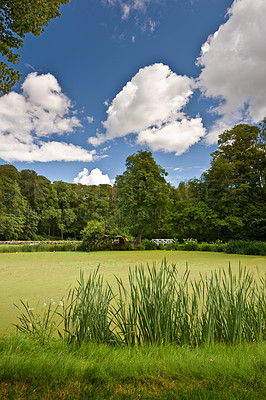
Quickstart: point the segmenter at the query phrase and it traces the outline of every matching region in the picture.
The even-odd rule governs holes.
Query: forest
[[[167,180],[167,172],[156,163],[150,151],[142,150],[128,157],[126,161],[124,173],[116,177],[114,186],[108,185],[90,186],[59,181],[53,182],[29,169],[19,171],[12,165],[0,165],[0,240],[37,240],[60,239],[81,239],[83,230],[97,223],[109,230],[126,233],[137,239],[139,244],[143,238],[175,238],[179,240],[191,238],[201,241],[212,242],[218,240],[226,241],[232,239],[266,240],[266,207],[265,203],[266,193],[265,184],[266,162],[265,151],[266,119],[258,127],[245,124],[238,125],[220,135],[217,150],[213,153],[210,168],[198,179],[194,178],[179,183],[178,187],[172,186]]]

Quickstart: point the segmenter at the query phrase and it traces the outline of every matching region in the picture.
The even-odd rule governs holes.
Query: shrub
[[[260,255],[265,256],[266,254],[266,243],[264,242],[257,241],[237,240],[231,240],[225,244],[225,252],[231,254],[237,254],[256,255]]]
[[[130,251],[135,250],[135,247],[133,243],[129,243],[125,245],[124,244],[125,250],[129,250]]]
[[[202,242],[199,246],[199,250],[202,251],[216,251],[212,249],[214,248],[213,247],[212,244],[203,242],[203,244]]]
[[[190,239],[184,239],[184,250],[187,251],[195,251],[199,249],[199,245],[196,239],[192,239],[192,238]]]
[[[82,235],[83,244],[83,248],[88,251],[92,251],[97,249],[99,240],[102,238],[105,232],[105,226],[104,222],[95,220],[91,221],[88,221],[87,225],[81,233]]]
[[[153,242],[148,239],[144,239],[140,245],[139,246],[140,249],[143,250],[156,250],[157,248],[156,243]]]

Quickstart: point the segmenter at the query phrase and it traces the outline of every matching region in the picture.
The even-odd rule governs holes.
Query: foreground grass
[[[216,346],[193,349],[183,347],[178,349],[175,345],[167,346],[147,346],[130,348],[126,347],[113,347],[91,343],[82,346],[78,349],[59,342],[42,345],[37,341],[21,335],[0,337],[0,398],[19,399],[136,399],[240,399],[264,399],[266,394],[265,387],[266,344],[257,344],[233,346]]]

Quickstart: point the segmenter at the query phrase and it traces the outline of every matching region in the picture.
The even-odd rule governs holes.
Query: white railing
[[[168,244],[172,244],[174,241],[174,239],[151,239],[151,241],[155,243],[158,247],[160,244],[164,245]]]

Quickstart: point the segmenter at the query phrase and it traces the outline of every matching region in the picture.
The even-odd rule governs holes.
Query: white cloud
[[[188,120],[182,110],[189,100],[193,92],[192,88],[194,84],[193,80],[185,76],[181,76],[172,72],[168,66],[160,63],[149,66],[139,70],[139,71],[125,87],[120,91],[112,102],[107,111],[108,119],[102,123],[107,132],[98,134],[94,137],[89,138],[89,143],[95,146],[118,137],[123,137],[131,133],[137,134],[137,142],[141,144],[147,144],[154,150],[162,150],[168,152],[174,152],[179,155],[191,145],[197,142],[205,133],[200,118]]]
[[[44,142],[41,138],[50,136],[55,133],[61,135],[72,132],[76,128],[82,126],[77,117],[73,114],[71,103],[67,96],[63,94],[59,85],[55,77],[51,74],[39,75],[32,73],[27,76],[22,86],[22,90],[21,94],[12,92],[0,98],[0,158],[6,161],[39,161],[43,162],[52,161],[92,161],[95,151],[89,152],[83,148],[62,142],[52,141]]]
[[[140,11],[144,12],[146,10],[147,6],[149,3],[159,1],[157,0],[104,0],[106,4],[113,6],[119,5],[121,8],[122,15],[122,19],[127,19],[129,16],[133,11]]]
[[[205,130],[203,127],[201,118],[196,118],[191,120],[183,119],[180,121],[175,121],[165,125],[159,128],[153,128],[140,132],[138,136],[137,142],[142,145],[147,145],[154,151],[175,152],[175,155],[179,155],[183,153],[188,150],[190,146],[198,142],[205,134]]]
[[[40,142],[39,144],[29,143],[23,143],[10,136],[4,137],[0,135],[0,140],[1,144],[0,151],[0,158],[8,162],[20,161],[29,162],[33,162],[37,161],[40,162],[63,161],[78,161],[89,162],[98,158],[95,156],[95,151],[88,151],[79,146],[62,142],[50,141],[52,142]]]
[[[88,168],[84,168],[83,171],[79,172],[78,176],[74,179],[74,183],[80,183],[86,185],[94,185],[107,184],[111,185],[111,182],[108,175],[107,174],[103,174],[101,170],[98,168],[93,169],[89,174]]]
[[[221,103],[216,111],[223,117],[217,122],[207,137],[209,143],[215,142],[219,133],[230,124],[245,120],[256,123],[263,119],[266,114],[266,48],[265,44],[266,30],[265,18],[266,12],[266,0],[235,0],[228,13],[229,17],[228,21],[219,27],[218,31],[213,35],[209,36],[207,42],[203,44],[201,56],[198,60],[198,64],[202,66],[202,71],[198,80],[199,85],[206,96],[220,99]]]
[[[94,122],[94,120],[93,116],[87,116],[87,122],[90,124]]]

